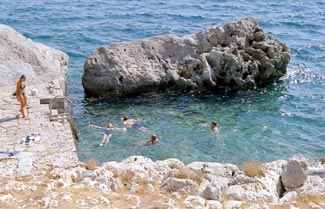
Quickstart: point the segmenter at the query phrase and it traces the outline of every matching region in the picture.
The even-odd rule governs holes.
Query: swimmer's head
[[[111,124],[110,122],[107,126],[107,128],[113,128],[112,122]]]
[[[151,143],[153,144],[158,142],[157,136],[154,134],[151,136]]]
[[[128,120],[128,116],[124,116],[123,118],[123,122],[124,121]]]

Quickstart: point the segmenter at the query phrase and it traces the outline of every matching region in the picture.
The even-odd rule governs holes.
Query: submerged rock
[[[264,85],[278,79],[286,73],[286,68],[290,59],[290,50],[286,44],[274,39],[262,31],[254,17],[250,17],[233,23],[226,24],[222,27],[217,25],[197,33],[182,37],[171,35],[163,35],[130,42],[123,42],[97,48],[84,64],[84,72],[82,81],[86,94],[92,96],[107,96],[128,94],[170,89],[175,90],[213,90],[211,91],[250,89]]]

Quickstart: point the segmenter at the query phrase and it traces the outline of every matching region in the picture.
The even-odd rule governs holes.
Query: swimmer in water
[[[217,123],[214,121],[212,121],[211,124],[211,129],[215,134],[219,134],[220,132],[219,128],[217,127]]]
[[[100,144],[98,145],[102,146],[106,145],[109,141],[112,136],[113,129],[114,130],[124,130],[125,132],[126,128],[118,128],[112,127],[114,126],[110,123],[105,127],[103,127],[89,124],[89,126],[93,128],[97,128],[104,129],[103,136],[103,138]]]
[[[150,131],[138,123],[142,121],[139,119],[131,119],[127,117],[129,116],[125,116],[121,119],[123,120],[123,125],[127,128],[136,128],[141,131],[144,132],[149,133]]]
[[[135,145],[140,146],[150,145],[158,143],[159,141],[156,135],[154,134],[152,135],[151,136],[151,137],[149,141],[145,140],[141,141],[135,143]]]

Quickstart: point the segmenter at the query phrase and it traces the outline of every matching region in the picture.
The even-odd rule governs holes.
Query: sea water
[[[245,161],[267,161],[290,158],[293,154],[302,154],[309,158],[325,158],[325,0],[275,0],[271,1],[243,0],[236,1],[224,0],[189,0],[185,1],[165,0],[91,0],[54,0],[50,1],[40,0],[19,1],[15,0],[0,0],[0,22],[10,26],[34,41],[65,51],[70,57],[67,84],[67,93],[74,106],[74,121],[79,132],[80,139],[76,144],[80,160],[95,158],[101,161],[119,161],[131,155],[143,155],[155,160],[163,160],[169,158],[177,158],[186,163],[197,161],[225,162],[238,164]],[[274,83],[262,89],[232,93],[208,93],[194,94],[186,92],[171,92],[164,94],[152,94],[92,101],[85,97],[81,82],[84,61],[97,47],[123,41],[130,41],[162,34],[173,34],[181,36],[199,31],[216,24],[223,25],[249,16],[256,18],[264,31],[275,38],[287,43],[291,50],[291,58],[286,76],[280,82]],[[151,133],[144,133],[135,128],[127,131],[115,131],[109,143],[103,147],[99,146],[102,136],[102,130],[89,127],[89,123],[104,126],[110,123],[117,127],[122,127],[121,117],[125,116],[142,119],[142,126],[148,129]],[[150,146],[134,146],[137,141],[148,140],[153,132],[160,140],[158,144]],[[210,121],[217,121],[221,133],[216,135],[210,131]]]

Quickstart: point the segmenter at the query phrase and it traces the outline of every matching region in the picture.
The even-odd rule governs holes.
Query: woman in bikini
[[[126,131],[126,128],[122,128],[112,127],[114,126],[110,123],[105,127],[99,126],[91,124],[89,124],[89,127],[95,128],[104,129],[103,135],[103,139],[99,145],[102,146],[106,145],[109,141],[112,136],[113,129],[115,132],[115,130],[120,131]]]
[[[105,129],[103,135],[103,139],[101,143],[100,142],[100,146],[103,146],[108,143],[111,137],[112,137],[112,133],[114,129],[113,125],[110,122],[107,127]]]
[[[26,83],[25,85],[26,79],[25,75],[22,75],[17,83],[16,90],[16,94],[18,102],[19,100],[20,106],[20,110],[19,110],[22,114],[24,119],[28,119],[27,118],[24,111],[24,107],[27,106],[27,98],[25,93]]]

